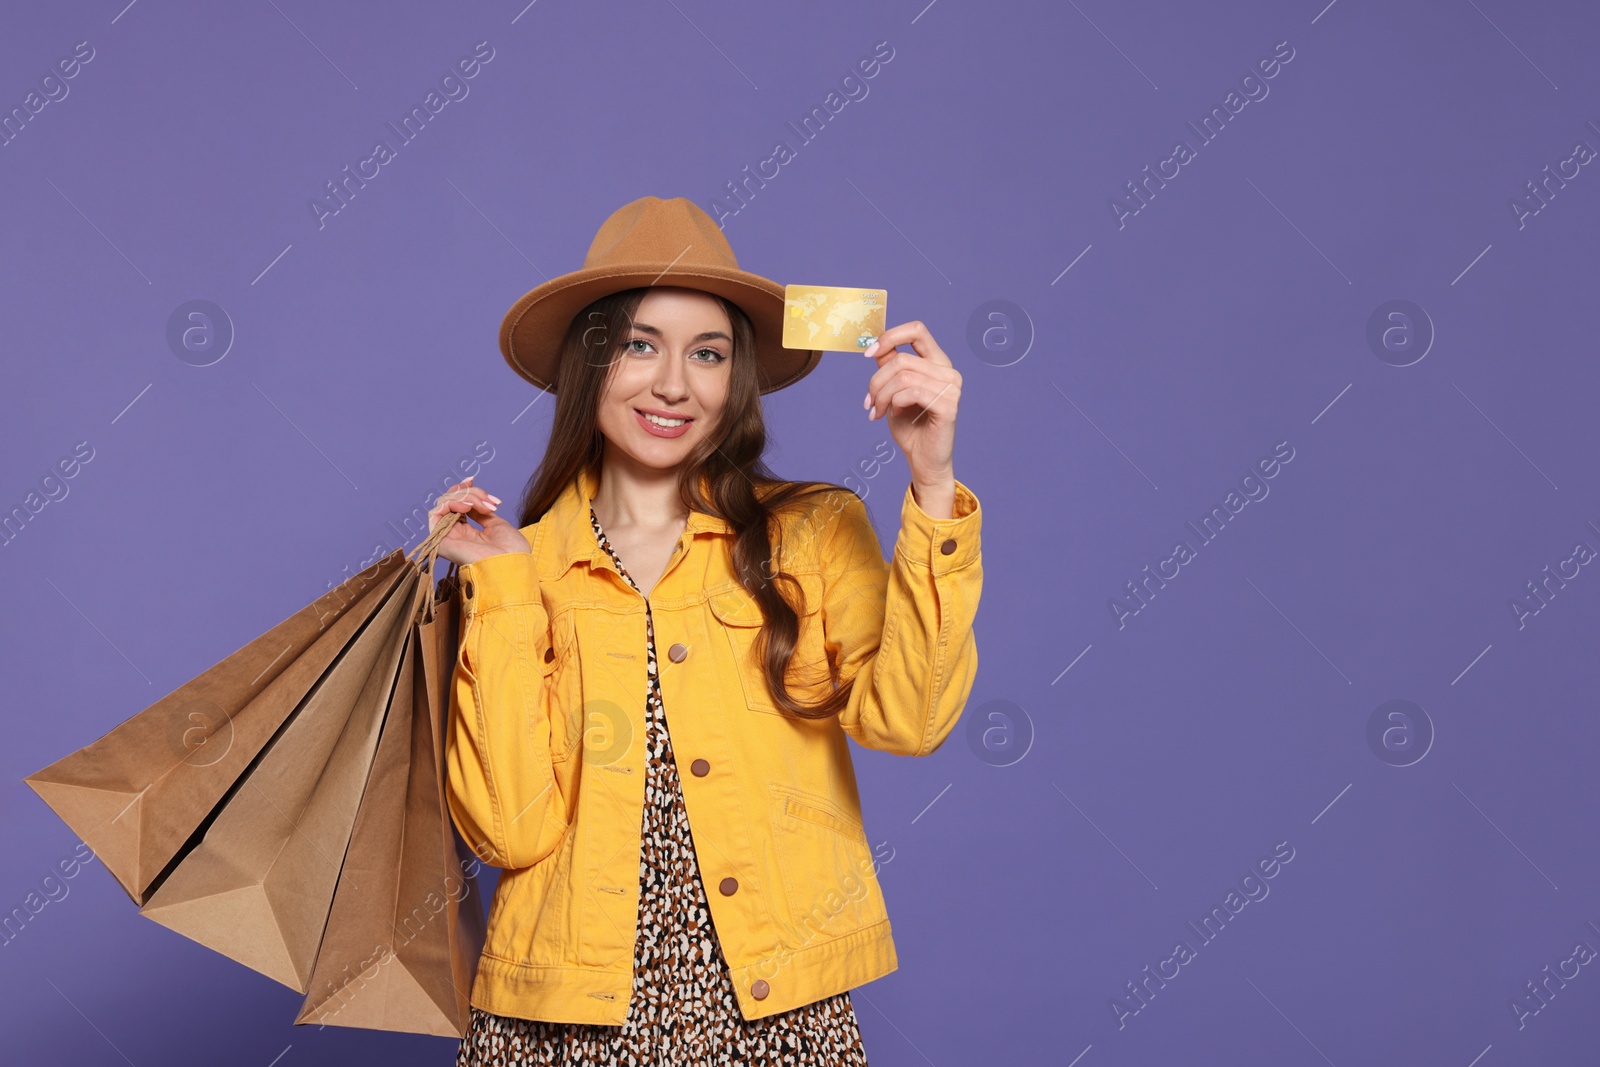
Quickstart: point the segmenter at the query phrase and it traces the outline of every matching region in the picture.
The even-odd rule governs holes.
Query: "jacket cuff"
[[[534,554],[514,551],[490,556],[471,564],[459,565],[457,573],[465,614],[480,614],[497,608],[527,604],[541,604]]]
[[[980,556],[981,509],[978,500],[968,487],[956,479],[952,518],[936,519],[928,515],[917,503],[911,485],[907,486],[902,506],[898,551],[914,564],[928,567],[936,576],[970,565]]]

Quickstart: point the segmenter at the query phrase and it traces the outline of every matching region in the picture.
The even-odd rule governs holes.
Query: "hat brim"
[[[742,270],[712,266],[675,268],[669,263],[582,269],[551,279],[524,294],[506,313],[500,331],[500,348],[509,366],[522,378],[553,395],[561,344],[573,317],[597,298],[634,287],[677,286],[696,289],[726,298],[744,311],[754,327],[761,394],[783,388],[806,376],[821,360],[821,351],[783,348],[784,288],[766,278]]]

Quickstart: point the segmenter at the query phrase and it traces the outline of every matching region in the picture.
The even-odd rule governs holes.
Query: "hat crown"
[[[704,266],[738,269],[737,260],[723,232],[707,213],[687,198],[664,199],[648,196],[633,201],[614,212],[600,226],[584,260],[584,269],[601,268],[623,264],[660,264],[664,269],[669,263],[678,268]]]
[[[688,199],[647,196],[632,201],[610,214],[597,230],[584,261],[584,268],[547,279],[520,297],[503,318],[500,331],[500,350],[513,371],[539,388],[555,394],[563,341],[580,312],[599,298],[630,289],[659,286],[695,288],[729,302],[748,315],[754,330],[754,354],[762,394],[784,388],[808,374],[820,362],[821,352],[782,346],[785,287],[766,277],[742,269],[715,219]]]

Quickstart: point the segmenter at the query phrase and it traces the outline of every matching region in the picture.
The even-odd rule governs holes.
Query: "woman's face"
[[[673,287],[654,287],[641,298],[601,401],[597,422],[610,447],[618,448],[641,465],[665,470],[677,466],[689,453],[697,437],[713,429],[723,411],[729,391],[732,352],[731,325],[718,300],[702,291]]]

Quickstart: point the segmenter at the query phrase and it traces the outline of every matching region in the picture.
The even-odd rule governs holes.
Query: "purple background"
[[[82,39],[95,56],[0,154],[6,417],[0,423],[0,511],[10,512],[83,440],[95,456],[0,552],[8,604],[0,639],[9,709],[0,912],[16,907],[78,840],[20,780],[145,707],[316,597],[371,556],[421,539],[404,528],[481,440],[495,450],[478,483],[512,498],[541,455],[552,407],[506,368],[495,345],[501,315],[527,287],[578,266],[601,219],[638,195],[687,196],[708,209],[782,137],[799,152],[725,224],[742,265],[781,281],[886,287],[892,320],[925,319],[964,377],[956,471],[983,502],[987,581],[977,627],[982,666],[962,724],[930,759],[856,751],[870,839],[895,849],[882,872],[901,968],[854,996],[872,1063],[1570,1064],[1592,1062],[1600,1032],[1600,972],[1588,965],[1520,1028],[1510,1001],[1581,942],[1600,949],[1594,756],[1600,578],[1587,566],[1522,625],[1509,603],[1583,541],[1600,548],[1595,294],[1600,167],[1587,165],[1520,227],[1510,200],[1600,132],[1594,9],[1575,2],[1107,4],[757,5],[700,0],[615,4],[110,3],[13,9],[0,32],[0,109],[10,110]],[[141,917],[107,873],[92,865],[0,951],[7,1060],[85,1064],[450,1063],[453,1040],[290,1025],[300,996]],[[859,409],[869,368],[833,354],[804,382],[766,399],[778,472],[863,486],[887,547],[895,535],[906,464],[869,462],[888,431]],[[346,207],[319,228],[308,203],[482,40],[495,57]],[[1110,204],[1284,40],[1295,54],[1212,142],[1120,227]],[[1391,299],[1420,304],[1437,334],[1423,359],[1382,359],[1366,338],[1369,316]],[[172,315],[197,298],[220,305],[235,335],[226,356],[180,359],[167,337]],[[895,56],[809,145],[787,130],[882,40]],[[1187,530],[1283,440],[1295,456],[1209,545]],[[1188,929],[1284,840],[1294,857],[1209,945]],[[1109,602],[1183,537],[1196,556],[1120,629]],[[1197,956],[1120,1027],[1111,1001],[1183,938]],[[1373,712],[1394,698],[1419,704],[1411,766],[1367,736]],[[969,346],[969,319],[997,298],[1022,307],[1010,345]]]

